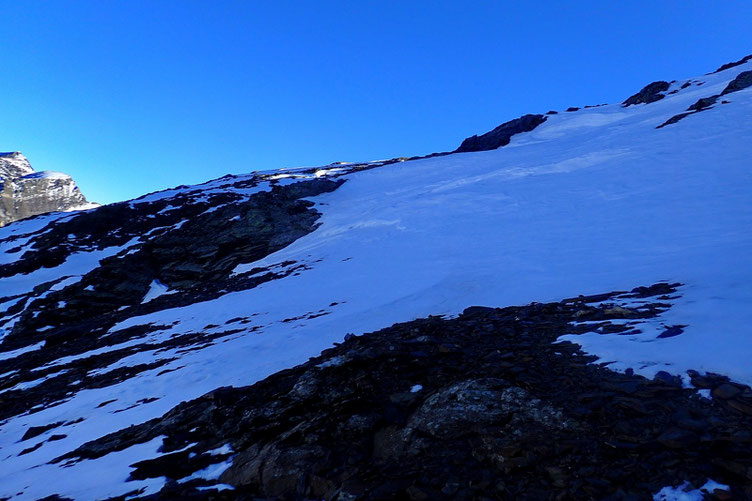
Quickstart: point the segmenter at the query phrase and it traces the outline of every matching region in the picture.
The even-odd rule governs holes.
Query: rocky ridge
[[[625,100],[622,104],[625,107],[638,104],[648,104],[665,98],[664,92],[668,90],[670,86],[670,83],[665,81],[657,81],[647,85],[637,93]]]
[[[543,115],[538,115],[528,114],[516,119],[503,123],[491,131],[479,136],[475,135],[465,139],[455,151],[458,153],[462,152],[483,151],[491,150],[508,145],[513,135],[531,131],[548,119]]]
[[[49,212],[74,210],[80,208],[89,208],[96,205],[89,204],[70,176],[57,172],[45,171],[35,172],[25,156],[18,152],[0,153],[0,227],[14,221]]]

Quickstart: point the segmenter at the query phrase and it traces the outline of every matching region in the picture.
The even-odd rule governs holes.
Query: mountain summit
[[[197,186],[182,186],[88,211],[40,215],[0,228],[0,498],[21,499],[474,499],[752,499],[752,307],[752,168],[752,60],[746,58],[705,76],[653,83],[618,103],[527,115],[465,140],[457,151],[424,157],[230,175]],[[23,158],[14,154],[2,165],[18,179],[31,175]]]
[[[97,204],[90,204],[75,184],[71,177],[63,173],[52,171],[45,171],[35,172],[26,157],[19,152],[0,153],[0,227],[8,223],[40,214],[56,211],[67,211],[95,207]]]

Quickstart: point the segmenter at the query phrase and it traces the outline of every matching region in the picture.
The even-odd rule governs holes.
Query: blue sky
[[[59,170],[72,174],[89,199],[103,203],[131,198],[150,191],[253,170],[408,156],[455,149],[464,137],[489,130],[500,123],[523,114],[622,100],[652,80],[696,76],[752,52],[752,6],[749,2],[647,1],[624,2],[400,1],[127,1],[24,2],[1,0],[3,26],[0,48],[0,151],[22,150],[37,170]]]

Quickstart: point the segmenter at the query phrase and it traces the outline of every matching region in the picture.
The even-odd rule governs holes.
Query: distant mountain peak
[[[25,159],[26,158],[20,151],[16,151],[14,152],[0,152],[0,157],[21,158]]]
[[[0,178],[4,179],[21,176],[34,172],[27,158],[20,152],[6,152],[4,153],[0,153]]]
[[[34,171],[28,159],[20,151],[0,153],[0,227],[11,222],[47,212],[74,210],[91,206],[70,176],[61,172],[51,171]]]

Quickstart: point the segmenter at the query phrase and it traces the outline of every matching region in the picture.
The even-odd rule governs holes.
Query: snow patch
[[[719,483],[709,479],[700,489],[692,489],[688,481],[677,487],[665,487],[653,496],[654,501],[703,501],[705,493],[712,493],[715,489],[728,490],[728,486]]]
[[[22,179],[47,179],[68,180],[72,180],[71,176],[61,172],[53,171],[41,171],[37,172],[33,172],[22,176]]]
[[[46,341],[42,341],[35,344],[14,350],[5,352],[0,352],[0,361],[5,360],[16,358],[21,355],[33,351],[38,350],[44,347]]]
[[[147,303],[160,296],[169,294],[173,294],[178,292],[174,290],[170,291],[168,286],[156,279],[151,282],[149,289],[144,297],[141,302],[141,304]]]

